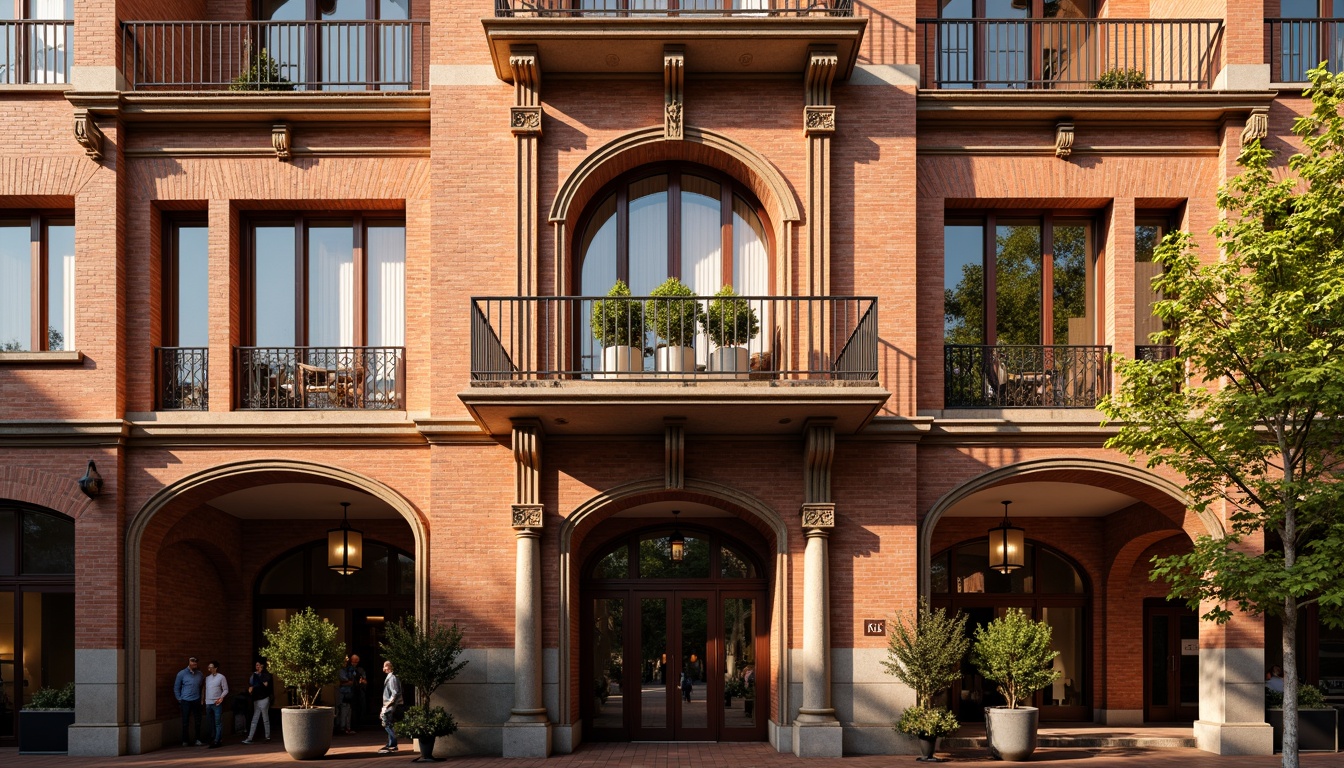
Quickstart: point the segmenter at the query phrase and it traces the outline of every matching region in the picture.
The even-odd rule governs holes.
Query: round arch
[[[145,502],[127,522],[124,550],[124,568],[127,713],[138,724],[141,702],[141,555],[142,543],[146,532],[157,514],[182,497],[208,490],[210,484],[231,478],[285,474],[306,476],[313,479],[345,484],[377,498],[392,507],[411,528],[416,562],[414,603],[416,617],[428,615],[428,528],[419,511],[402,495],[383,483],[351,470],[311,462],[279,459],[244,460],[220,465],[192,473],[162,488]]]
[[[1083,483],[1088,475],[1104,476],[1114,481],[1113,490],[1120,490],[1158,507],[1189,509],[1194,506],[1193,500],[1175,483],[1131,465],[1099,459],[1075,458],[1046,458],[1014,463],[979,475],[944,494],[930,509],[920,524],[918,554],[918,579],[920,596],[930,596],[930,569],[932,554],[933,533],[942,516],[960,501],[977,492],[1003,483],[1053,479]],[[1211,512],[1204,510],[1197,513],[1209,535],[1215,538],[1221,538],[1226,534],[1220,520]]]
[[[96,502],[78,491],[77,486],[70,478],[39,469],[15,466],[0,467],[0,498],[38,506],[76,521],[88,509]]]

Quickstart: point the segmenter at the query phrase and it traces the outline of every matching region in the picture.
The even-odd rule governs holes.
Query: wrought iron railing
[[[74,57],[73,38],[74,22],[58,20],[21,20],[0,22],[0,84],[8,85],[23,84],[68,84]]]
[[[474,384],[560,379],[615,380],[802,380],[869,381],[877,378],[877,299],[869,297],[738,297],[724,301],[712,296],[680,297],[475,297],[471,306],[471,376]]]
[[[853,0],[495,0],[495,13],[496,17],[531,16],[582,16],[593,17],[616,16],[837,16],[849,17],[853,15]]]
[[[1084,89],[1105,88],[1210,89],[1220,68],[1219,53],[1223,22],[1216,20],[1011,19],[932,19],[919,21],[921,87],[933,89]]]
[[[1330,72],[1337,73],[1344,69],[1344,19],[1266,18],[1265,56],[1271,67],[1271,82],[1307,82],[1307,71],[1325,62]]]
[[[1135,350],[1135,359],[1149,361],[1160,361],[1169,360],[1175,358],[1177,354],[1177,348],[1173,345],[1136,345]]]
[[[405,407],[404,347],[236,347],[235,360],[237,404],[238,409],[314,409],[399,410]]]
[[[155,349],[155,362],[157,403],[157,410],[208,410],[208,348],[188,347],[160,347]]]
[[[428,21],[314,21],[292,22],[264,21],[134,21],[123,23],[123,73],[131,89],[273,91],[427,90],[428,86]]]
[[[974,345],[944,345],[945,408],[1014,407],[1091,408],[1110,390],[1109,346]]]

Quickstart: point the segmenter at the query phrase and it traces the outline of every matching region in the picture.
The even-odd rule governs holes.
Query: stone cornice
[[[275,92],[233,93],[217,91],[123,91],[97,92],[69,90],[64,94],[73,106],[97,115],[116,116],[126,122],[148,123],[199,122],[224,123],[247,122],[279,123],[336,122],[429,123],[430,97],[427,91],[349,92]]]
[[[1014,91],[998,90],[948,90],[924,89],[918,91],[917,110],[919,123],[950,121],[961,124],[980,121],[997,123],[1006,120],[1032,120],[1053,123],[1063,120],[1098,122],[1112,121],[1129,126],[1151,122],[1190,121],[1215,125],[1229,118],[1245,118],[1255,110],[1269,107],[1278,95],[1276,91],[1113,91],[1067,90]]]
[[[129,430],[129,424],[121,420],[0,420],[0,448],[63,447],[112,447],[125,445]]]

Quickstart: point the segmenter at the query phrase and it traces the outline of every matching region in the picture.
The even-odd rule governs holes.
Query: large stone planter
[[[660,377],[674,379],[687,378],[696,372],[696,360],[694,348],[689,346],[669,346],[656,349],[656,370],[661,373],[666,373],[671,375]]]
[[[19,724],[18,741],[20,754],[64,754],[68,752],[68,730],[75,720],[75,710],[21,710],[19,714]]]
[[[709,370],[715,373],[717,378],[749,379],[750,374],[748,349],[736,345],[716,348],[709,356],[708,365]]]
[[[1319,751],[1338,752],[1338,710],[1332,707],[1321,709],[1298,709],[1298,739],[1300,751]],[[1282,751],[1283,731],[1283,709],[1273,708],[1266,711],[1267,722],[1273,727],[1273,748],[1276,753]]]
[[[643,351],[637,347],[629,346],[612,346],[603,348],[603,360],[602,371],[593,373],[593,379],[603,379],[628,378],[634,374],[643,372]]]
[[[282,734],[285,748],[291,757],[297,760],[317,759],[324,756],[331,747],[334,725],[334,709],[330,707],[318,707],[310,709],[304,709],[296,707],[286,707],[281,710],[282,718]]]
[[[985,709],[986,721],[986,735],[991,754],[1004,761],[1026,761],[1036,748],[1039,710],[1033,707],[1021,707],[1014,709],[1003,707],[991,707]]]

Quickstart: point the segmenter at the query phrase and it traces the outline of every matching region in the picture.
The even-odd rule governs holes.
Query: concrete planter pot
[[[18,741],[20,754],[64,754],[68,752],[68,730],[75,720],[75,710],[21,710],[19,714],[19,724]]]
[[[321,758],[329,751],[332,741],[334,725],[334,709],[330,707],[318,707],[310,709],[304,709],[296,707],[286,707],[281,710],[282,718],[282,732],[285,749],[294,760],[307,760]]]
[[[674,375],[659,378],[687,378],[687,376],[679,376],[674,374],[694,374],[696,370],[695,348],[688,346],[669,346],[656,349],[656,370]]]
[[[1004,761],[1023,761],[1028,759],[1036,748],[1039,716],[1039,709],[1032,707],[1021,707],[1014,709],[1003,707],[991,707],[985,709],[986,721],[986,736],[991,754]]]
[[[1338,752],[1338,710],[1330,707],[1322,709],[1298,709],[1298,742],[1300,751],[1317,751]],[[1278,707],[1266,710],[1266,721],[1272,726],[1274,751],[1277,753],[1282,751],[1284,711]]]
[[[709,370],[717,374],[718,378],[748,379],[750,375],[748,350],[744,347],[734,346],[716,348],[709,356]]]
[[[594,379],[604,379],[627,378],[636,372],[643,373],[643,351],[637,347],[629,346],[612,346],[603,348],[603,360],[602,371],[593,374]]]

